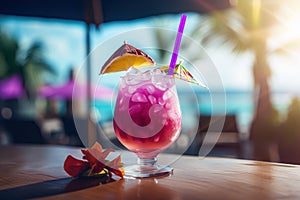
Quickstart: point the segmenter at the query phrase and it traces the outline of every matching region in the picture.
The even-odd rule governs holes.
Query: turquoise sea
[[[212,114],[216,115],[221,114],[236,114],[239,126],[241,131],[247,132],[252,119],[254,107],[254,102],[253,93],[250,91],[226,91],[225,93],[215,92],[211,93],[207,92],[198,92],[195,94],[190,94],[178,91],[178,93],[183,119],[183,126],[187,127],[194,123],[195,123],[195,116],[201,114],[205,114],[207,115]],[[285,115],[288,106],[293,95],[285,92],[276,92],[272,94],[273,103],[274,105],[282,115]],[[94,106],[100,116],[101,121],[108,121],[112,119],[113,115],[112,107],[111,102],[103,101],[95,101]]]

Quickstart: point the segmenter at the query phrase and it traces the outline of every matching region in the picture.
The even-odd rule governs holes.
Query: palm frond
[[[8,76],[12,74],[16,73],[20,71],[19,64],[18,64],[16,59],[18,51],[19,51],[19,46],[17,42],[17,41],[10,37],[4,32],[0,29],[0,51],[1,63],[4,64],[0,67],[5,68],[3,76]]]
[[[300,50],[300,37],[299,37],[292,39],[283,44],[276,48],[272,50],[272,53],[281,55],[286,56],[294,55],[293,54],[293,52],[298,51]]]
[[[56,72],[52,66],[47,62],[43,53],[44,53],[44,49],[42,43],[38,42],[36,42],[32,44],[26,53],[26,55],[24,61],[24,65],[25,67],[28,63],[29,64],[33,66],[32,68],[40,73],[44,73],[44,72],[48,73],[55,74]]]
[[[234,13],[228,12],[224,13],[215,13],[211,15],[205,17],[199,25],[199,29],[202,31],[194,31],[193,35],[199,34],[200,39],[202,44],[205,46],[211,45],[214,46],[226,45],[226,47],[230,46],[232,51],[236,53],[240,53],[245,51],[250,48],[248,47],[249,41],[247,37],[241,33],[245,32],[244,28],[239,21],[239,16]],[[233,16],[236,20],[231,20]]]
[[[164,61],[170,57],[167,56],[171,53],[165,50],[169,50],[171,51],[173,47],[174,39],[169,34],[165,34],[165,30],[158,27],[168,27],[168,20],[156,20],[158,21],[154,21],[154,26],[157,27],[153,33],[157,43],[158,48],[157,50],[159,54],[159,59],[160,57],[161,61]]]

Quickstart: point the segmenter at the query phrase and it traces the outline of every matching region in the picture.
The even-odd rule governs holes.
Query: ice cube
[[[128,93],[123,93],[123,97],[122,95],[119,99],[119,96],[116,103],[119,108],[120,111],[124,111],[128,109],[128,104],[130,96],[127,96]]]
[[[163,111],[163,106],[156,104],[154,105],[149,109],[152,110],[153,113],[156,114],[157,114]]]
[[[139,83],[140,82],[140,78],[139,77],[141,76],[142,72],[139,70],[133,67],[131,67],[127,72],[125,76],[124,77],[125,80],[127,85],[135,85]]]
[[[155,91],[155,89],[153,85],[148,85],[146,86],[146,90],[147,90],[149,94],[153,94]]]
[[[126,88],[126,84],[122,84],[124,83],[120,84],[120,90],[122,90]]]
[[[129,94],[133,94],[136,90],[138,87],[137,87],[133,85],[134,86],[129,86],[128,88],[128,92]]]
[[[123,94],[125,97],[130,98],[131,97],[133,92],[132,93],[126,92],[123,93]]]
[[[165,107],[167,108],[165,109],[169,109],[168,110],[172,108],[172,105],[170,103],[166,103]]]
[[[163,97],[162,96],[163,100],[166,100],[172,97],[173,95],[173,94],[170,90],[166,90],[168,91],[164,92]]]
[[[139,75],[130,75],[126,77],[126,84],[129,85],[138,85],[136,84],[140,83],[141,80],[139,79]]]
[[[152,79],[151,78],[151,74],[153,73],[149,70],[148,70],[141,74],[140,78],[139,76],[139,79],[144,81]]]
[[[165,83],[161,82],[157,82],[153,84],[155,85],[155,87],[160,90],[165,91],[167,89],[167,85]]]
[[[154,69],[152,73],[154,75],[159,75],[164,73],[159,69]]]
[[[152,104],[156,104],[157,102],[157,100],[154,96],[150,95],[148,97],[150,103]]]
[[[165,103],[165,102],[160,96],[158,99],[158,102],[160,105],[164,105]]]
[[[177,120],[180,119],[180,113],[179,113],[175,110],[170,110],[168,113],[168,118]]]
[[[142,73],[141,71],[134,67],[130,67],[127,71],[126,76],[135,75]]]
[[[163,91],[165,91],[168,87],[167,81],[167,77],[164,75],[154,75],[153,77],[152,75],[152,80],[151,80],[154,86],[159,89]]]
[[[144,94],[140,93],[138,93],[138,92],[134,94],[131,99],[133,102],[148,102],[147,98]]]
[[[175,85],[175,79],[173,78],[168,77],[167,80],[168,84],[167,82],[168,88],[170,88]]]

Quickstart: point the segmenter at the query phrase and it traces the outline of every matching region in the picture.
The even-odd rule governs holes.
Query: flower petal
[[[85,161],[79,160],[75,158],[70,155],[68,155],[64,163],[64,169],[70,176],[75,177],[79,176],[81,172],[85,170],[89,167],[89,163]]]
[[[83,159],[85,159],[92,163],[96,163],[98,161],[104,163],[105,163],[105,159],[108,155],[110,152],[114,152],[114,149],[110,148],[109,148],[102,152],[102,146],[97,142],[89,149],[85,150],[81,150],[83,154],[84,154]]]

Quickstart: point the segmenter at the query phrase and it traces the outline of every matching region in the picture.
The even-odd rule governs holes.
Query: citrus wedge
[[[100,74],[110,73],[114,72],[125,71],[129,69],[130,67],[134,67],[139,68],[145,66],[154,66],[155,64],[154,60],[151,57],[141,50],[135,47],[124,42],[124,43],[120,48],[116,50],[113,54],[105,63],[101,69]]]

